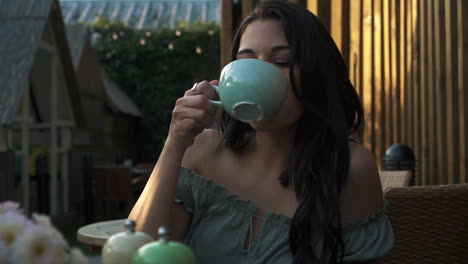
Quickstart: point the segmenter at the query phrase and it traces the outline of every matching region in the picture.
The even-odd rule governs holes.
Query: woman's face
[[[258,131],[265,131],[280,130],[294,126],[301,117],[303,110],[302,105],[293,92],[289,78],[290,49],[281,24],[278,20],[269,19],[267,20],[257,20],[248,25],[241,37],[239,48],[237,55],[237,59],[253,58],[265,61],[275,65],[281,69],[289,81],[287,97],[280,111],[268,121],[252,123],[250,125]],[[296,87],[300,87],[299,69],[297,65],[294,66],[295,78]]]

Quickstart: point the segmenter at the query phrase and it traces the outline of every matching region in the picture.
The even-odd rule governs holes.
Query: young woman
[[[219,130],[209,130],[217,115],[217,109],[208,100],[217,98],[211,85],[206,81],[197,84],[176,102],[166,143],[155,168],[141,196],[138,200],[129,217],[137,222],[138,229],[157,237],[157,227],[168,226],[173,232],[172,238],[184,241],[193,249],[202,264],[219,263],[232,264],[249,263],[332,263],[368,261],[384,255],[393,247],[392,227],[384,213],[385,203],[382,196],[381,186],[374,158],[362,145],[353,142],[362,122],[363,110],[357,95],[349,79],[347,69],[333,40],[315,16],[301,7],[282,1],[265,1],[258,6],[241,25],[234,37],[232,59],[256,58],[278,66],[290,81],[288,95],[281,110],[269,121],[245,124],[223,113]]]

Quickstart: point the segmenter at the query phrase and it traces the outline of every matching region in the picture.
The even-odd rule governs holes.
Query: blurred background
[[[0,196],[0,200],[17,200],[29,212],[35,211],[51,215],[59,227],[73,240],[78,226],[95,221],[125,217],[141,191],[164,143],[174,102],[196,81],[217,79],[221,68],[231,60],[229,50],[234,30],[255,5],[254,0],[0,0]],[[416,186],[468,182],[467,137],[468,89],[466,84],[468,75],[468,2],[462,0],[293,0],[318,15],[337,43],[349,68],[350,77],[363,102],[366,119],[362,143],[374,153],[381,169],[385,166],[386,149],[395,144],[405,144],[414,154],[413,178]]]

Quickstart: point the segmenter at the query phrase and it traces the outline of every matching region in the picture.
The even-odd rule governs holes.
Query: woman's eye
[[[289,67],[290,63],[289,61],[277,61],[275,62],[274,63],[274,64],[280,67]]]

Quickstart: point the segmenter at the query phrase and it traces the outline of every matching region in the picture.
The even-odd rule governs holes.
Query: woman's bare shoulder
[[[349,143],[350,155],[349,171],[347,181],[342,193],[342,215],[344,221],[351,221],[363,218],[371,214],[380,209],[383,205],[382,189],[377,166],[375,158],[370,151],[360,144],[354,143]]]
[[[222,135],[219,131],[211,129],[206,129],[196,137],[193,145],[186,150],[182,163],[182,167],[188,168],[198,172],[202,171],[202,167],[214,161],[218,152],[220,144],[222,139]]]

